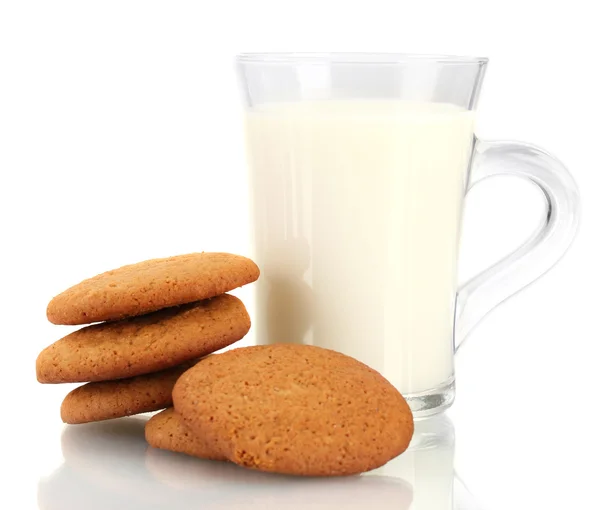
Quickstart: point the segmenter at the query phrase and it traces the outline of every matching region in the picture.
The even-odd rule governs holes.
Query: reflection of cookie
[[[146,423],[145,430],[146,439],[151,446],[158,448],[187,454],[205,459],[222,460],[226,460],[223,456],[210,450],[210,444],[203,440],[202,436],[192,434],[184,425],[179,415],[171,407],[154,416]]]
[[[61,439],[62,453],[66,463],[79,477],[70,484],[70,497],[79,492],[81,504],[84,498],[92,498],[102,492],[101,501],[111,509],[124,508],[150,508],[158,504],[157,500],[161,497],[160,490],[156,488],[156,481],[145,468],[145,454],[147,447],[143,432],[147,417],[134,416],[124,418],[64,427]],[[75,504],[75,500],[65,497],[62,506],[56,507],[62,510],[100,508],[90,500],[89,505],[69,506],[67,502]]]
[[[44,383],[103,381],[134,376],[159,371],[208,354],[227,346],[243,337],[250,329],[250,319],[242,302],[236,297],[225,294],[208,300],[163,310],[150,314],[121,321],[94,325],[83,328],[59,340],[41,352],[36,363],[38,381]]]
[[[255,263],[245,257],[224,253],[194,253],[174,257],[150,260],[106,272],[81,282],[55,297],[48,305],[47,316],[52,323],[76,325],[108,320],[114,320],[148,313],[164,308],[202,300],[219,295],[254,281],[259,277],[259,270]]]
[[[172,405],[172,390],[176,381],[183,372],[193,366],[194,362],[190,362],[167,370],[120,380],[88,383],[75,389],[68,394],[61,405],[61,417],[64,423],[78,424],[128,416],[163,409]]]
[[[336,352],[312,346],[287,344],[275,344],[237,349],[202,360],[178,379],[173,391],[174,406],[192,432],[209,441],[209,449],[240,465],[266,471],[304,475],[345,475],[358,473],[379,467],[404,451],[409,444],[413,431],[412,414],[406,402],[397,390],[377,372],[354,359]]]

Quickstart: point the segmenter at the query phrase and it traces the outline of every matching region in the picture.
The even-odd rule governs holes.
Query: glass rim
[[[241,53],[236,56],[236,61],[241,64],[355,64],[378,65],[388,65],[420,63],[447,65],[486,65],[489,59],[485,57],[461,56],[438,54],[389,53],[383,52],[264,52],[262,53]]]

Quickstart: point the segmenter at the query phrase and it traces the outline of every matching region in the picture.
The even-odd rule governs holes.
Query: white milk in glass
[[[249,109],[246,119],[252,192],[254,255],[262,273],[257,285],[255,332],[258,343],[290,342],[311,344],[340,351],[360,360],[384,374],[404,395],[432,389],[449,381],[453,373],[452,343],[458,246],[462,206],[473,139],[473,113],[449,104],[377,100],[344,100],[270,104]]]

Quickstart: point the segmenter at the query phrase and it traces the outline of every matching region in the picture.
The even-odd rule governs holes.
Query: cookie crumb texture
[[[104,381],[125,378],[160,371],[203,356],[225,347],[244,337],[250,327],[250,319],[242,302],[236,297],[226,294],[211,299],[158,311],[153,313],[116,322],[104,323],[85,327],[59,340],[42,351],[35,362],[38,381],[43,383],[89,382]]]
[[[47,308],[47,319],[54,324],[75,325],[118,319],[145,314],[165,308],[206,299],[219,295],[254,281],[259,277],[259,270],[255,263],[249,259],[241,256],[225,253],[203,252],[158,259],[153,259],[106,272],[84,281],[70,288],[52,299]]]
[[[61,406],[61,418],[64,423],[77,424],[100,421],[164,409],[172,405],[172,388],[181,374],[195,364],[195,360],[167,370],[141,376],[113,381],[88,383],[73,390],[65,398]]]
[[[206,358],[182,375],[176,384],[173,393],[174,407],[190,430],[210,443],[210,449],[237,464],[258,470],[289,474],[314,476],[352,475],[377,468],[403,452],[408,446],[413,433],[413,419],[409,406],[397,390],[379,373],[354,359],[337,352],[307,345],[277,344],[236,349]]]
[[[148,443],[153,447],[186,454],[204,459],[217,460],[227,460],[223,456],[212,450],[210,444],[202,436],[198,436],[192,433],[184,424],[179,415],[175,412],[173,408],[169,408],[155,415],[146,423],[145,430],[145,436]]]

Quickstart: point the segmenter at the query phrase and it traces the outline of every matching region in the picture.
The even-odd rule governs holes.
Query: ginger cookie
[[[205,459],[218,460],[227,460],[221,455],[210,450],[210,444],[205,441],[202,436],[191,433],[184,424],[179,415],[175,412],[173,408],[168,408],[152,417],[146,424],[145,429],[145,436],[148,443],[155,448],[178,452]]]
[[[45,383],[86,382],[104,381],[130,377],[160,371],[203,356],[225,347],[244,337],[250,327],[250,319],[242,302],[234,296],[224,294],[211,299],[158,311],[151,314],[118,321],[88,326],[66,336],[43,350],[37,358],[36,369],[38,382]]]
[[[111,320],[117,320],[133,316],[141,315],[165,308],[202,300],[219,295],[254,281],[259,277],[259,270],[255,263],[247,258],[233,254],[203,252],[145,261],[103,273],[73,286],[51,300],[47,309],[47,318],[54,324],[76,325]]]
[[[209,450],[237,464],[255,469],[286,474],[317,476],[352,475],[377,468],[403,452],[408,446],[413,433],[413,417],[408,405],[400,393],[379,373],[356,360],[337,352],[313,346],[289,344],[276,344],[236,349],[204,359],[180,377],[173,390],[174,407],[192,433],[208,442]]]
[[[197,359],[167,370],[120,380],[88,383],[73,390],[65,398],[61,406],[61,417],[63,422],[70,424],[80,424],[122,417],[164,409],[172,405],[172,390],[175,383],[182,373],[194,365]]]

